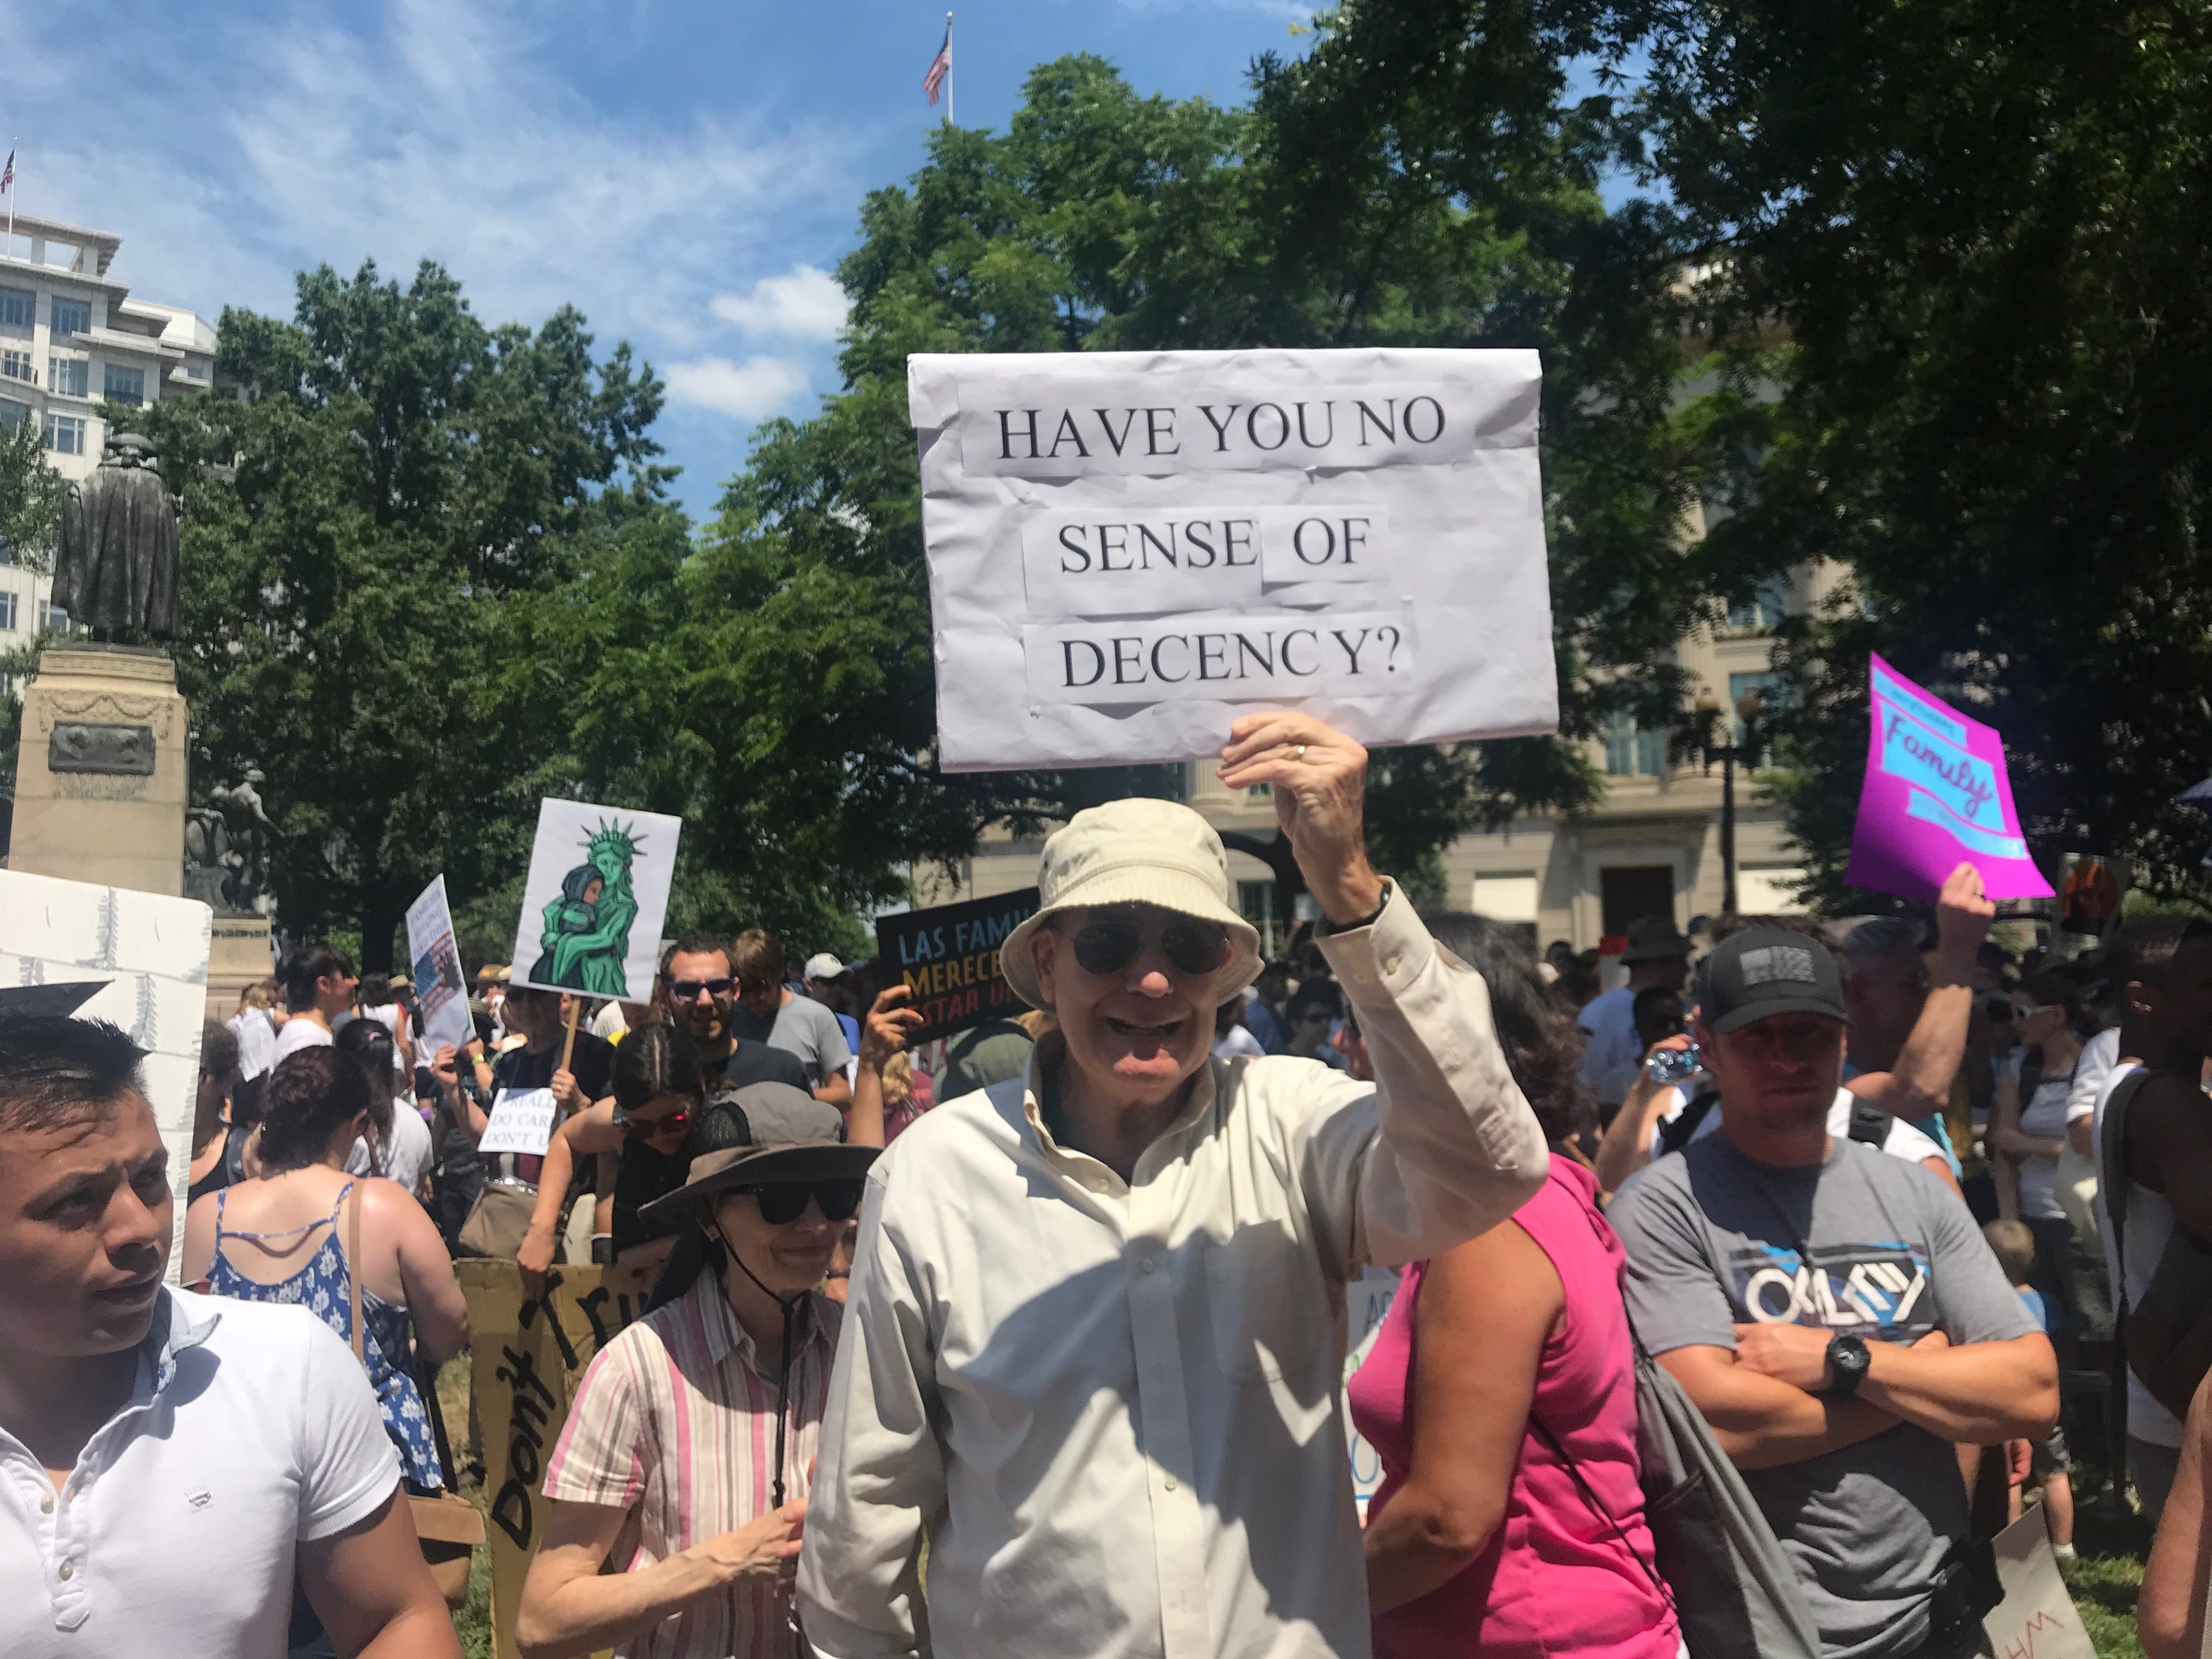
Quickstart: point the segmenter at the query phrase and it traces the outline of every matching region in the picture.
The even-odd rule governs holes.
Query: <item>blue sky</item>
[[[671,384],[657,436],[684,471],[676,492],[696,515],[707,514],[761,418],[809,413],[837,383],[834,359],[843,300],[826,275],[852,244],[862,194],[914,172],[933,122],[919,82],[944,31],[944,7],[908,0],[394,0],[384,4],[232,3],[190,7],[112,0],[90,7],[0,0],[0,139],[19,143],[19,208],[120,234],[116,270],[140,296],[217,314],[226,303],[289,315],[295,270],[325,262],[349,273],[366,256],[403,279],[424,256],[445,262],[486,319],[538,321],[564,300],[585,311],[603,347],[627,337]],[[1241,102],[1252,58],[1303,47],[1289,27],[1313,9],[1291,0],[975,0],[955,7],[955,93],[961,125],[1003,127],[1031,65],[1080,49],[1109,57],[1139,90]]]

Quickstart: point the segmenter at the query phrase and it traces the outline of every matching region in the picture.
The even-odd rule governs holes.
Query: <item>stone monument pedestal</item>
[[[206,990],[207,1018],[218,1022],[228,1021],[238,1010],[240,994],[246,987],[270,978],[275,969],[270,921],[261,915],[226,914],[218,908],[211,923],[211,945]]]
[[[156,649],[82,643],[43,652],[33,679],[25,690],[9,863],[15,870],[162,895],[179,896],[187,792],[187,708],[169,656]]]

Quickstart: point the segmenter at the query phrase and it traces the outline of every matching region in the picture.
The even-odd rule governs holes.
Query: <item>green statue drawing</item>
[[[596,997],[624,998],[629,995],[625,969],[629,930],[639,911],[631,881],[631,865],[642,842],[633,838],[627,826],[603,823],[586,844],[586,860],[565,875],[560,895],[544,906],[541,956],[528,976],[537,985],[561,985]]]

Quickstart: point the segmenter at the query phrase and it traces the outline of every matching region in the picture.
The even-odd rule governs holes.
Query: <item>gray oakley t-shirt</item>
[[[1718,1134],[1652,1164],[1625,1183],[1607,1216],[1627,1247],[1626,1297],[1635,1331],[1652,1354],[1701,1344],[1733,1349],[1735,1323],[1791,1322],[1884,1341],[1911,1342],[1940,1327],[1954,1345],[2014,1339],[2037,1330],[1960,1199],[1926,1169],[1838,1138],[1823,1165],[1784,1170],[1753,1163]],[[1946,1551],[1969,1531],[1967,1497],[1952,1447],[1919,1427],[1902,1423],[1868,1440],[1798,1463],[1744,1472],[1749,1487],[1798,1571],[1827,1659],[1886,1659],[1914,1652],[1929,1635],[1927,1604]]]
[[[795,994],[776,1011],[772,1021],[758,1021],[741,1005],[732,1006],[731,1024],[735,1035],[794,1054],[803,1061],[816,1087],[842,1072],[853,1055],[834,1012],[805,995]]]

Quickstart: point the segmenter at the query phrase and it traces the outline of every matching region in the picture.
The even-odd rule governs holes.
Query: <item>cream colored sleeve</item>
[[[1388,1267],[1429,1258],[1505,1220],[1541,1186],[1548,1166],[1548,1148],[1534,1115],[1508,1070],[1492,1023],[1487,988],[1480,975],[1439,949],[1395,883],[1382,914],[1370,926],[1322,936],[1320,946],[1352,1005],[1376,1075],[1371,1085],[1324,1073],[1316,1081],[1323,1097],[1305,1116],[1300,1165],[1309,1209],[1331,1269],[1348,1279],[1370,1263]]]

